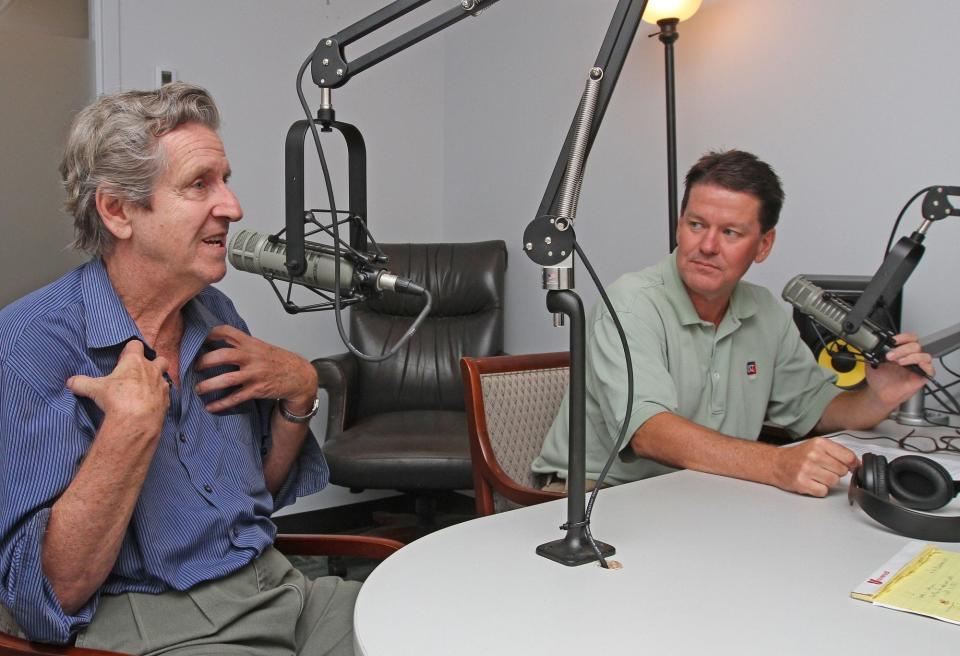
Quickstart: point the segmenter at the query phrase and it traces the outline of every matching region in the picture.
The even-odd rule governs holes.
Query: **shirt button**
[[[185,434],[181,433],[179,435],[179,440],[181,443],[185,443],[187,440]]]
[[[208,493],[212,493],[213,491],[213,489],[211,485],[207,484],[205,484],[203,489]]]

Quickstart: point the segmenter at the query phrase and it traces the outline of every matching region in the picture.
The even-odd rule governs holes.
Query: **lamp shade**
[[[673,18],[683,21],[694,15],[700,6],[702,0],[649,0],[646,6],[643,16],[643,21],[653,24],[662,19]]]

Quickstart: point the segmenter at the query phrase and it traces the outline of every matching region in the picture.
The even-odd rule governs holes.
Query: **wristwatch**
[[[301,424],[307,423],[318,413],[319,407],[319,398],[315,397],[311,409],[304,415],[297,415],[292,413],[287,410],[282,399],[278,399],[278,408],[282,417],[286,420],[292,423]]]

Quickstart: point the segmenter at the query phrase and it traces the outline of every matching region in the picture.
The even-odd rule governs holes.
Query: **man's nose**
[[[224,185],[221,190],[219,199],[214,209],[214,214],[219,217],[224,217],[231,221],[238,221],[242,218],[243,212],[239,200],[230,188]]]
[[[699,246],[701,251],[707,253],[715,253],[718,249],[719,240],[717,232],[711,229],[706,231],[701,240]]]

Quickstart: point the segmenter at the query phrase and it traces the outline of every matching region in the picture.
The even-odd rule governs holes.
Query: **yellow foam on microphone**
[[[851,389],[857,387],[865,381],[866,373],[866,365],[862,357],[862,352],[842,339],[837,338],[827,343],[826,347],[821,348],[818,353],[817,360],[818,364],[825,369],[837,375],[836,385],[844,389]],[[843,351],[851,353],[857,359],[852,369],[842,370],[835,367],[833,361],[833,355]]]

